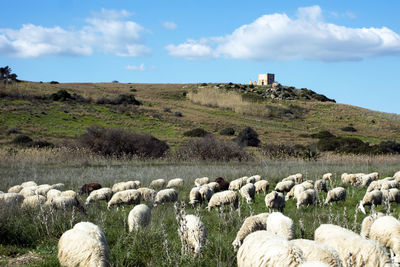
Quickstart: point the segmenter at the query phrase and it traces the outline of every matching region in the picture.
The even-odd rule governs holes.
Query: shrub
[[[50,148],[54,147],[54,144],[50,142],[42,140],[36,140],[38,141],[34,141],[31,143],[31,147],[42,148],[44,148],[48,147]]]
[[[14,134],[20,134],[21,132],[16,128],[12,128],[7,131],[7,135]]]
[[[347,126],[340,129],[343,131],[348,132],[357,132],[357,128],[356,130],[355,128],[351,126]]]
[[[63,89],[62,90],[58,90],[57,92],[50,95],[49,98],[50,100],[57,101],[66,101],[72,99],[73,99],[72,95],[67,91]]]
[[[165,112],[171,112],[171,111],[170,107],[164,107],[163,110]]]
[[[95,102],[98,104],[102,104],[119,105],[123,104],[126,105],[130,104],[135,105],[141,105],[143,104],[139,101],[135,99],[134,95],[122,94],[120,94],[113,98],[108,98],[104,97],[100,98]]]
[[[321,131],[315,134],[311,134],[311,137],[314,138],[321,139],[335,137],[335,135],[334,135],[328,131],[324,130],[325,131]]]
[[[191,130],[190,130],[183,133],[184,136],[195,137],[203,137],[209,134],[208,132],[201,128],[196,128]]]
[[[208,86],[208,84],[206,83],[201,83],[201,86]]]
[[[157,158],[162,157],[169,147],[165,142],[147,134],[140,134],[120,129],[110,128],[98,126],[92,126],[88,128],[86,133],[77,138],[78,144],[89,149],[95,153],[105,156],[113,156],[117,157],[126,156],[137,156],[141,158]]]
[[[178,117],[182,117],[183,116],[182,112],[178,111],[175,111],[174,114],[174,116]]]
[[[12,141],[13,144],[24,146],[28,146],[33,142],[32,138],[28,137],[30,136],[24,135],[19,135],[15,137]]]
[[[259,145],[260,141],[258,138],[258,133],[250,127],[246,127],[246,128],[242,130],[234,140],[241,146],[251,146],[256,147]]]
[[[202,138],[191,140],[187,143],[181,146],[176,150],[174,155],[177,159],[182,160],[201,160],[224,161],[234,161],[232,160],[241,161],[248,160],[249,158],[248,154],[238,145],[231,141],[227,141],[218,139],[212,135],[208,135]]]
[[[232,128],[232,127],[229,127],[222,129],[220,132],[221,135],[225,135],[232,136],[235,134],[235,129]]]
[[[50,84],[59,84],[59,82],[55,81],[51,81]]]

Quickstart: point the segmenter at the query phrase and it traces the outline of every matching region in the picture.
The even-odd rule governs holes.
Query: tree
[[[5,66],[0,68],[0,80],[3,80],[5,84],[8,84],[10,80],[12,81],[16,81],[17,75],[13,73],[12,72],[11,74],[12,70],[9,66]]]
[[[258,138],[258,134],[255,130],[250,127],[247,127],[241,131],[235,139],[235,140],[239,145],[244,146],[251,146],[256,147],[259,145],[260,141]]]

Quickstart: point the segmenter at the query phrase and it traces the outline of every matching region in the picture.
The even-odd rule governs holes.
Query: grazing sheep
[[[304,187],[306,189],[314,189],[314,181],[310,180],[306,180],[308,181],[305,181],[301,183]]]
[[[19,193],[24,187],[20,185],[14,185],[16,186],[11,186],[13,187],[9,188],[7,192],[10,193]]]
[[[239,178],[237,179],[236,179],[230,182],[229,186],[229,190],[240,190],[240,188],[245,184],[245,180],[244,182],[243,178]]]
[[[297,201],[296,206],[298,210],[301,205],[314,205],[316,204],[317,194],[316,190],[312,189],[308,189],[299,194],[298,198],[297,196]]]
[[[261,176],[259,175],[254,175],[248,178],[253,178],[254,177],[255,178],[255,182],[257,182],[261,180]]]
[[[278,183],[277,184],[275,188],[275,191],[282,192],[289,192],[291,189],[295,184],[295,182],[290,180],[286,181],[282,181]]]
[[[36,193],[37,186],[34,186],[30,187],[25,187],[18,193],[24,196],[25,197],[33,196],[37,194]]]
[[[183,187],[184,183],[184,180],[181,178],[174,178],[176,179],[171,179],[168,183],[166,187],[167,188],[179,187]]]
[[[24,199],[24,196],[18,193],[2,193],[4,194],[0,194],[0,206],[9,206],[7,207],[16,206],[20,206]]]
[[[207,184],[200,186],[199,191],[200,195],[202,199],[202,203],[203,202],[209,201],[212,196],[214,193],[214,191],[209,188]]]
[[[223,206],[230,205],[234,207],[236,210],[238,207],[238,195],[235,191],[229,190],[225,191],[224,191],[216,193],[212,196],[209,202],[207,208],[209,212],[213,207],[217,207],[221,208]]]
[[[109,201],[107,205],[108,210],[109,209],[113,206],[115,205],[128,204],[139,204],[141,199],[141,195],[139,191],[135,189],[129,189],[127,190],[121,191],[114,194]]]
[[[337,187],[328,191],[326,199],[324,203],[324,205],[326,205],[331,202],[335,201],[345,201],[346,199],[346,189],[342,187]]]
[[[199,203],[201,204],[202,202],[202,197],[199,190],[200,190],[200,187],[196,187],[192,188],[189,194],[189,205],[190,203],[193,207],[194,206]]]
[[[368,267],[391,266],[391,260],[384,250],[384,249],[378,242],[365,239],[359,235],[349,230],[336,225],[328,224],[322,224],[315,230],[314,239],[327,245],[336,250],[344,266],[353,266],[357,267],[360,266]]]
[[[224,180],[222,177],[218,177],[217,179],[216,177],[215,183],[216,181],[219,185],[219,190],[222,191],[228,190],[229,188],[230,183],[229,182]]]
[[[160,191],[156,194],[154,202],[154,206],[168,202],[176,202],[178,199],[178,193],[175,189],[171,188],[169,189],[165,189]]]
[[[332,182],[332,178],[333,174],[331,173],[325,173],[324,175],[323,173],[322,180],[327,181],[328,179],[331,183]]]
[[[136,190],[137,189],[141,187],[141,182],[138,180],[134,180],[136,181],[133,181],[136,186]]]
[[[307,261],[317,261],[322,262],[332,267],[341,267],[343,266],[338,254],[335,250],[327,245],[313,240],[301,239],[295,239],[290,241],[290,243],[298,247],[302,250],[303,254]]]
[[[137,188],[137,184],[133,181],[128,181],[126,182],[121,182],[117,183],[112,186],[112,190],[114,194],[118,192],[124,191],[132,189],[136,189]]]
[[[37,195],[39,195],[46,196],[48,191],[52,189],[53,189],[51,185],[47,184],[44,184],[40,185],[36,188],[35,193]]]
[[[88,183],[83,185],[80,190],[79,193],[80,194],[90,194],[92,191],[102,188],[101,184],[100,184],[96,182],[91,182],[93,183]]]
[[[369,238],[369,235],[371,226],[375,221],[377,219],[380,217],[384,216],[384,214],[380,212],[376,213],[374,213],[364,218],[362,222],[360,235],[365,238]]]
[[[151,220],[151,211],[149,207],[144,204],[140,204],[136,206],[129,212],[128,219],[129,232],[132,232],[134,229],[137,230],[140,228],[146,227],[150,222]]]
[[[149,187],[152,188],[164,188],[165,184],[166,183],[164,179],[155,179],[157,180],[153,180],[150,184]]]
[[[284,181],[292,181],[296,183],[297,184],[299,184],[303,182],[303,178],[301,173],[297,173],[297,174],[290,175],[287,177],[281,180]]]
[[[256,177],[252,176],[246,179],[246,181],[247,184],[250,183],[254,184],[256,181]]]
[[[207,232],[205,226],[198,216],[188,214],[181,218],[180,227],[180,231],[183,235],[183,240],[186,247],[187,248],[196,255],[200,254],[205,244],[207,237]]]
[[[314,185],[314,189],[318,192],[323,191],[327,192],[327,185],[325,180],[321,179],[317,180],[316,180]]]
[[[85,210],[76,197],[64,196],[59,196],[53,197],[51,200],[47,200],[45,204],[44,205],[45,207],[49,207],[53,209],[60,210],[67,210],[71,209],[76,208],[81,212],[85,213]]]
[[[290,240],[294,238],[294,223],[292,219],[286,216],[279,212],[272,212],[267,218],[267,228],[266,230],[271,232],[279,236],[288,240]]]
[[[52,189],[62,190],[65,186],[64,183],[56,183],[58,184],[53,184],[52,187]]]
[[[255,193],[255,187],[253,183],[249,183],[245,185],[239,191],[242,196],[243,197],[245,198],[247,203],[249,204],[253,202],[254,201]]]
[[[284,210],[285,206],[285,199],[283,194],[279,192],[275,191],[273,191],[271,192],[265,196],[265,203],[267,208],[272,209],[276,209],[282,212]]]
[[[208,177],[204,177],[200,178],[196,178],[194,183],[195,183],[196,186],[199,186],[207,184],[211,181],[210,180]]]
[[[385,178],[380,180],[372,181],[368,187],[366,192],[370,192],[374,190],[378,190],[383,189],[387,190],[391,188],[395,188],[398,187],[398,184],[396,180],[393,180],[395,179],[391,177],[387,177]]]
[[[374,190],[370,192],[368,192],[366,193],[361,201],[358,207],[365,215],[366,213],[364,206],[378,205],[382,204],[383,195],[381,191],[379,190]]]
[[[82,222],[77,224],[71,229],[63,233],[58,243],[58,259],[61,266],[92,266],[107,267],[111,266],[109,256],[109,251],[106,239],[104,234],[97,225],[95,225],[89,222]]]
[[[46,197],[45,197],[41,195],[33,195],[35,196],[30,196],[24,199],[22,203],[21,207],[25,209],[37,209],[44,205],[44,204],[46,201]]]
[[[383,196],[383,200],[386,201],[398,203],[400,203],[400,190],[396,188],[391,188],[387,190],[383,189],[381,191]]]
[[[255,185],[255,189],[256,193],[264,192],[262,193],[266,194],[268,192],[269,188],[269,182],[265,180],[259,180],[261,181],[257,181],[254,185]]]
[[[240,246],[241,246],[244,239],[251,233],[261,230],[266,230],[267,226],[267,218],[269,214],[270,213],[262,213],[260,214],[248,217],[245,219],[241,227],[237,233],[235,239],[232,243],[233,246],[236,251]]]
[[[214,192],[218,192],[220,191],[219,187],[220,187],[218,183],[216,182],[211,182],[206,185]]]
[[[36,182],[32,181],[28,181],[21,184],[21,186],[25,188],[26,187],[35,187],[37,186]]]
[[[73,198],[77,197],[77,193],[75,191],[71,190],[65,190],[67,191],[62,191],[60,195],[62,196],[71,197],[75,197]]]
[[[47,201],[49,201],[53,198],[61,195],[61,191],[56,189],[52,189],[48,191],[46,195]]]
[[[110,188],[105,187],[92,191],[86,200],[85,205],[90,205],[92,202],[97,201],[104,200],[108,202],[111,198],[113,194],[112,189]]]
[[[299,265],[297,266],[299,267],[329,267],[329,265],[323,262],[319,261],[308,261],[303,263]]]
[[[240,267],[257,266],[264,267],[271,266],[271,267],[275,266],[296,267],[300,264],[306,262],[302,252],[299,248],[288,241],[269,232],[265,231],[257,231],[248,235],[244,240],[237,253],[237,266]]]
[[[293,197],[296,198],[304,191],[307,189],[302,185],[304,184],[299,184],[294,186],[293,186],[290,191],[286,194],[285,199],[286,201]]]
[[[151,203],[155,202],[154,201],[154,199],[157,193],[155,190],[149,188],[143,187],[142,188],[138,188],[137,191],[139,191],[141,195],[141,199],[144,201]]]

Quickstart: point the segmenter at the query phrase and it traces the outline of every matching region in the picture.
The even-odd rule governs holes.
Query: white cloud
[[[366,57],[389,55],[398,55],[400,51],[400,35],[386,27],[378,28],[352,28],[328,23],[323,20],[321,7],[317,6],[298,8],[297,18],[291,18],[284,14],[277,14],[263,15],[250,24],[243,25],[230,34],[224,36],[204,38],[200,40],[190,40],[181,44],[175,45],[169,44],[166,48],[171,56],[194,59],[224,56],[230,58],[257,60],[289,60],[301,58],[308,60],[335,61],[360,60]]]
[[[128,70],[141,71],[145,71],[146,69],[144,63],[142,63],[138,66],[132,65],[128,65],[124,68]]]
[[[119,11],[102,9],[100,13],[95,13],[93,17],[86,19],[87,24],[79,30],[67,30],[60,27],[56,27],[48,28],[31,24],[24,25],[19,29],[0,29],[0,55],[26,58],[31,57],[58,56],[89,56],[96,52],[111,53],[120,56],[141,56],[149,54],[151,51],[144,43],[145,28],[133,21],[123,20],[132,14],[125,10]]]
[[[177,24],[173,22],[167,21],[163,22],[162,24],[165,29],[171,30],[175,30],[177,28]]]

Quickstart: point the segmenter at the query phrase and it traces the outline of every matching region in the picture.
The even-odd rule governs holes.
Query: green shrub
[[[351,126],[347,126],[340,129],[343,131],[348,132],[357,132],[357,128],[356,130],[355,128]]]
[[[250,127],[246,127],[246,128],[242,130],[234,140],[241,146],[251,146],[256,147],[260,144],[260,140],[258,138],[258,133]]]
[[[55,101],[66,101],[72,99],[73,99],[72,95],[67,91],[63,89],[62,89],[60,90],[59,90],[55,93],[51,94],[49,97],[50,100]]]
[[[50,84],[59,84],[59,82],[57,81],[51,81]]]
[[[38,141],[33,141],[31,144],[32,147],[41,148],[45,148],[50,147],[50,148],[54,147],[54,144],[50,142],[42,140],[36,140]]]
[[[135,99],[134,95],[128,94],[120,94],[113,98],[108,98],[104,97],[100,98],[95,102],[98,104],[102,104],[119,105],[123,104],[124,105],[132,104],[133,105],[141,105],[143,104],[139,101]]]
[[[235,129],[232,128],[232,127],[229,127],[222,129],[220,132],[221,135],[233,136],[235,133]]]
[[[208,132],[201,128],[196,128],[191,130],[190,130],[183,133],[184,136],[193,137],[203,137],[209,134]]]
[[[24,146],[30,146],[32,144],[33,140],[33,139],[26,135],[19,135],[15,137],[12,141],[13,144]]]
[[[322,131],[321,131],[315,134],[311,134],[311,137],[314,138],[321,139],[335,137],[335,135],[334,135],[328,131],[324,130]]]

